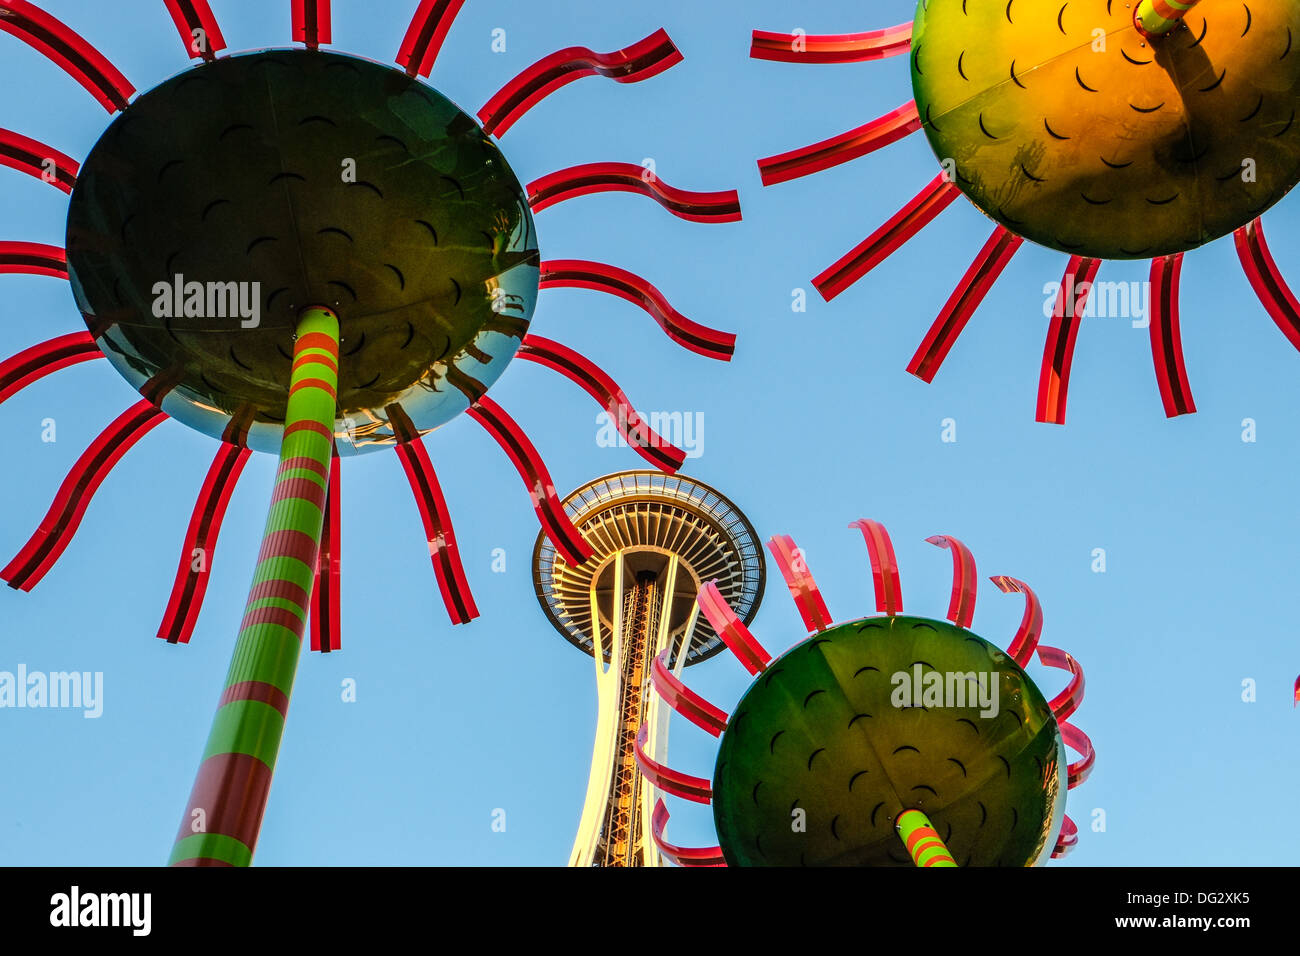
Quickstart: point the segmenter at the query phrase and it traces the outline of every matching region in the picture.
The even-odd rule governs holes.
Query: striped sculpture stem
[[[1141,0],[1135,14],[1135,21],[1141,31],[1151,36],[1167,34],[1181,24],[1183,17],[1201,0]]]
[[[251,863],[269,791],[308,615],[320,543],[333,446],[340,332],[336,316],[325,308],[314,308],[303,311],[297,330],[285,427],[274,491],[263,540],[230,669],[170,863],[185,866],[246,866]]]
[[[899,833],[916,867],[957,867],[955,861],[925,814],[918,810],[913,809],[905,811],[898,817],[896,825]]]

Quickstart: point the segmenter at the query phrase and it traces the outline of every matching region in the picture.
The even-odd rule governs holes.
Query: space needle
[[[595,660],[598,716],[589,781],[578,831],[569,862],[570,866],[659,866],[663,861],[650,833],[655,794],[637,768],[636,741],[643,724],[647,730],[646,754],[661,763],[666,757],[669,711],[648,687],[724,649],[724,643],[698,609],[696,598],[700,587],[712,581],[742,621],[750,622],[759,607],[765,579],[765,561],[754,528],[736,505],[711,487],[688,477],[644,471],[618,473],[586,484],[565,498],[564,509],[595,553],[580,565],[566,564],[543,534],[534,549],[533,576],[537,597],[555,629]]]

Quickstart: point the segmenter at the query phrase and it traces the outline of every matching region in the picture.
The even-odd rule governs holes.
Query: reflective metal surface
[[[1096,258],[1154,257],[1187,250],[1230,233],[1262,214],[1300,180],[1300,46],[1300,0],[1243,3],[1238,0],[1205,0],[1186,16],[1185,25],[1165,36],[1147,39],[1133,25],[1133,4],[1019,2],[971,4],[958,0],[929,0],[917,9],[911,57],[914,93],[926,135],[940,161],[951,161],[956,183],[979,208],[1017,234],[1060,251]]]
[[[535,308],[539,280],[537,239],[523,189],[496,146],[474,120],[437,92],[394,69],[350,56],[297,50],[276,50],[225,58],[190,69],[137,99],[108,129],[84,165],[70,205],[67,243],[70,275],[79,305],[101,349],[136,388],[155,376],[173,385],[160,403],[168,414],[214,437],[246,434],[250,448],[275,453],[280,443],[297,315],[307,305],[328,305],[341,317],[338,446],[344,456],[396,443],[385,407],[399,404],[421,433],[446,423],[486,391],[513,357]]]
[[[773,661],[735,708],[720,744],[713,781],[713,809],[720,845],[729,866],[913,866],[894,828],[897,817],[906,809],[920,809],[930,818],[960,866],[1027,866],[1048,859],[1063,825],[1067,790],[1066,756],[1057,719],[1041,691],[1006,652],[947,622],[899,615],[849,622],[820,632]],[[949,698],[921,683],[939,677],[939,687],[951,687],[964,674],[984,680],[987,706],[971,697]],[[803,810],[803,828],[792,826],[793,810]]]

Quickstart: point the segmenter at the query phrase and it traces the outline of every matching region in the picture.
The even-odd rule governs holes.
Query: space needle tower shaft
[[[581,820],[569,863],[574,866],[655,866],[663,864],[651,832],[655,794],[637,767],[638,748],[656,762],[666,758],[669,711],[649,689],[656,671],[679,678],[683,667],[715,654],[724,644],[699,612],[695,598],[702,585],[714,580],[747,620],[757,611],[764,578],[764,560],[752,527],[736,507],[711,488],[689,479],[652,472],[629,472],[605,478],[577,490],[565,502],[566,510],[596,553],[576,568],[559,560],[548,540],[541,536],[534,554],[534,579],[538,596],[553,625],[569,640],[594,657],[599,707],[592,762]]]

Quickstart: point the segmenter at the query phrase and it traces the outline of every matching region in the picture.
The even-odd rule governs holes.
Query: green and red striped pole
[[[926,868],[949,868],[957,866],[951,854],[925,814],[919,810],[911,809],[900,814],[896,822],[899,834],[916,866]]]
[[[1135,22],[1141,31],[1150,36],[1157,36],[1169,33],[1181,23],[1183,18],[1201,0],[1141,0],[1135,14]]]
[[[339,349],[338,318],[328,309],[313,306],[299,316],[285,426],[273,496],[259,557],[225,686],[169,865],[190,866],[246,866],[251,864],[278,753],[310,605],[320,543],[334,441]]]

